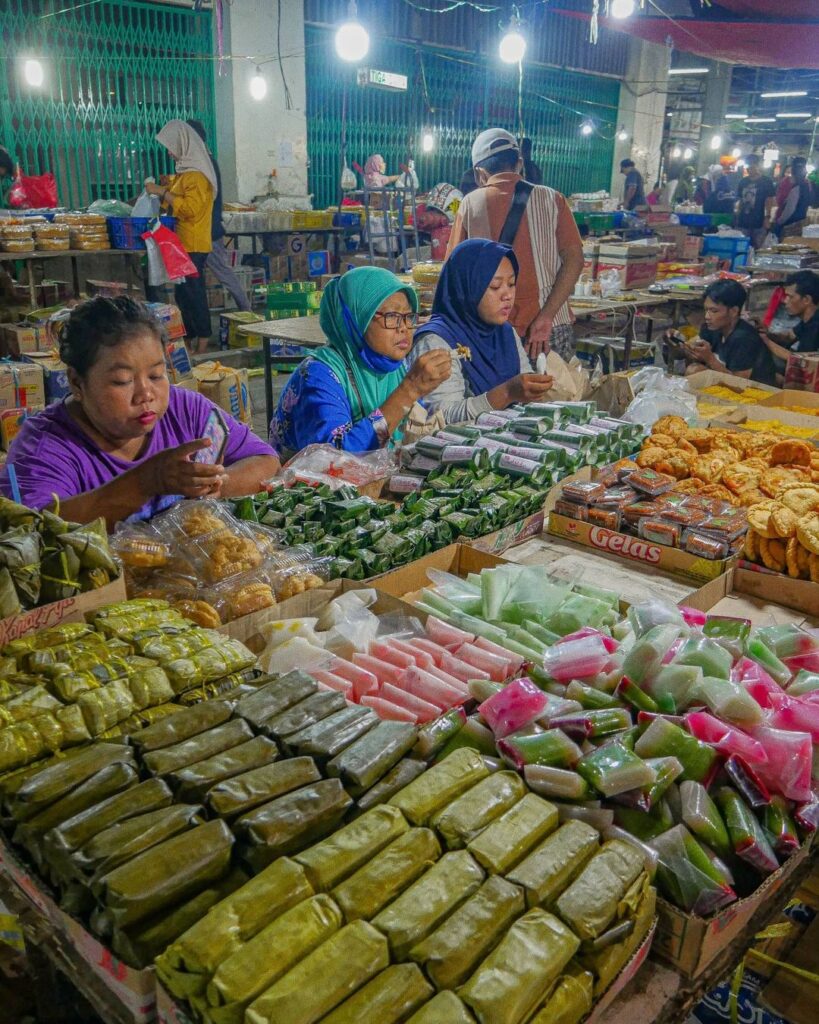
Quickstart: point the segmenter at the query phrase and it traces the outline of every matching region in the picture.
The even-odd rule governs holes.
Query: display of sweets
[[[554,506],[555,514],[614,531],[635,535],[650,543],[679,548],[700,558],[715,560],[725,559],[742,551],[749,522],[747,512],[715,497],[696,494],[685,494],[675,490],[675,478],[648,468],[641,468],[632,460],[622,460],[598,473],[593,481],[574,481],[565,483]]]
[[[17,614],[25,610],[72,597],[104,586],[120,575],[120,568],[110,551],[104,519],[100,519],[84,526],[67,522],[48,510],[37,511],[0,496],[0,618]]]
[[[257,658],[241,643],[208,629],[202,629],[160,600],[135,600],[105,606],[89,614],[89,623],[68,623],[23,635],[0,648],[0,773],[20,768],[54,752],[89,742],[94,737],[115,737],[178,710],[179,704],[242,685],[244,673],[254,667]]]
[[[781,434],[767,430],[757,431],[691,427],[679,416],[664,416],[656,422],[636,458],[638,466],[673,477],[676,482],[674,490],[681,493],[717,498],[737,507],[748,507],[778,495],[785,484],[819,483],[819,448],[807,440],[784,439]]]
[[[791,578],[809,580],[819,584],[819,482],[801,482],[787,481],[774,497],[754,504],[748,510],[748,526],[743,555],[750,561],[762,565],[774,572],[785,573]]]
[[[819,736],[819,631],[787,625],[751,629],[751,622],[650,601],[619,614],[616,595],[591,588],[583,595],[571,594],[566,583],[550,579],[541,570],[507,565],[482,572],[476,581],[458,580],[420,593],[416,606],[449,622],[463,643],[488,638],[501,650],[530,651],[522,674],[512,681],[471,680],[468,689],[479,703],[473,716],[449,714],[425,726],[430,755],[468,746],[522,771],[531,788],[557,803],[562,819],[584,821],[637,846],[656,859],[661,894],[685,911],[704,916],[751,892],[817,829],[819,810],[814,773],[814,746]]]

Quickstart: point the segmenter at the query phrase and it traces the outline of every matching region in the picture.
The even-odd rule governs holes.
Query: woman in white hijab
[[[172,120],[165,125],[157,136],[157,140],[164,146],[175,161],[175,174],[168,185],[146,184],[146,191],[161,197],[163,206],[177,221],[176,232],[199,272],[198,276],[187,278],[175,288],[176,301],[182,313],[187,337],[197,352],[205,352],[210,341],[211,324],[204,278],[205,263],[212,247],[211,236],[213,204],[217,189],[217,181],[213,165],[204,142],[188,124],[181,120]]]

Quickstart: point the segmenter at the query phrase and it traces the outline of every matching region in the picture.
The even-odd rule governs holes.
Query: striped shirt
[[[578,229],[564,197],[556,191],[546,186],[534,186],[513,245],[520,267],[515,302],[510,321],[520,336],[525,337],[529,327],[547,301],[562,265],[560,253],[573,246],[583,247]],[[485,186],[470,193],[462,201],[450,238],[447,255],[461,242],[468,238],[498,239],[511,206],[516,184],[523,179],[513,171],[494,175]],[[554,325],[566,325],[572,322],[571,312],[567,301],[554,316]]]

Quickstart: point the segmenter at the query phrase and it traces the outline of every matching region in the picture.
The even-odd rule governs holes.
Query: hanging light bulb
[[[711,150],[715,151],[720,149],[723,141],[721,135],[716,134],[712,136],[709,146]]]
[[[267,83],[261,72],[261,68],[257,66],[255,73],[249,84],[249,90],[252,98],[257,101],[263,100],[267,92]]]
[[[812,174],[814,173],[816,169],[816,165],[812,163],[808,163],[806,166],[806,170],[808,174]]]
[[[671,154],[673,159],[679,159],[682,155],[682,151],[679,146],[675,146],[673,149]]]
[[[504,35],[499,43],[499,56],[503,62],[511,64],[520,64],[523,60],[527,46],[526,38],[521,34],[519,16],[515,12]]]
[[[738,146],[732,149],[732,155],[735,159],[739,159],[742,155],[742,149]]]
[[[625,127],[621,127],[617,134],[617,138],[620,142],[624,142],[628,140],[629,136],[627,131],[626,131]]]
[[[433,134],[429,132],[424,132],[422,139],[422,149],[424,153],[430,153],[434,149],[435,141]]]
[[[693,151],[691,147],[686,147],[682,154],[684,159],[689,160],[693,157]]]
[[[609,13],[611,17],[622,20],[630,17],[635,12],[635,0],[611,0],[609,8]]]
[[[591,135],[594,131],[594,127],[592,123],[587,120],[582,123],[580,127],[580,131],[581,135],[587,137]]]
[[[27,59],[24,63],[23,70],[25,79],[28,85],[36,88],[42,86],[44,79],[44,71],[42,63],[36,59]]]
[[[370,43],[369,33],[357,19],[357,6],[355,0],[351,0],[349,7],[349,20],[341,25],[335,34],[335,47],[337,54],[342,60],[353,63],[361,60],[369,53]]]

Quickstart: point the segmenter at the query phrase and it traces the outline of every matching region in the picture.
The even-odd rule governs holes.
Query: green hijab
[[[321,327],[328,340],[327,347],[318,351],[314,358],[330,366],[340,381],[349,400],[354,422],[364,418],[380,406],[398,386],[406,375],[405,363],[379,355],[367,346],[364,335],[380,305],[392,295],[400,291],[406,295],[413,313],[418,311],[418,298],[413,288],[402,283],[393,273],[381,268],[360,267],[330,281],[323,293],[319,314]]]

